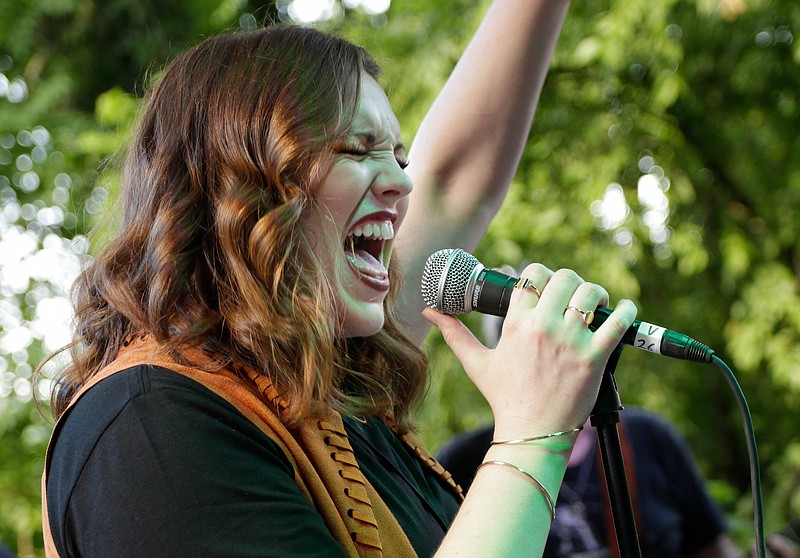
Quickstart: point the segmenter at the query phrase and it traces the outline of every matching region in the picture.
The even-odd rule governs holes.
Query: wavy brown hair
[[[311,192],[330,157],[331,147],[344,137],[356,109],[362,71],[377,77],[380,68],[362,48],[321,31],[295,26],[279,25],[209,38],[172,62],[149,95],[124,166],[120,232],[81,275],[74,288],[77,324],[70,365],[58,377],[52,399],[54,414],[60,415],[80,387],[115,358],[126,336],[146,332],[176,354],[189,345],[214,356],[216,366],[246,365],[266,374],[290,402],[283,418],[290,423],[313,415],[326,405],[350,415],[388,414],[403,432],[412,426],[408,414],[424,387],[427,362],[423,354],[399,330],[392,312],[400,284],[394,264],[390,268],[393,287],[387,298],[385,328],[368,338],[345,339],[334,310],[333,287],[315,260],[300,226],[303,214],[317,209]]]

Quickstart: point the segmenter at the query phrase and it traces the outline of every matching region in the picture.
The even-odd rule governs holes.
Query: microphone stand
[[[619,433],[616,426],[620,419],[619,412],[623,409],[616,386],[614,375],[623,347],[621,343],[611,355],[605,368],[597,400],[591,414],[591,423],[596,429],[612,511],[612,515],[620,558],[638,558],[642,556],[635,524],[635,520],[623,458]],[[609,545],[614,543],[609,540]]]

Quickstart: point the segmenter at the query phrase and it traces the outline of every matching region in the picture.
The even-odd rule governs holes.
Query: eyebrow
[[[376,142],[376,135],[372,132],[366,131],[361,132],[353,132],[353,135],[361,137],[368,143],[373,144]],[[405,152],[406,148],[403,142],[398,142],[394,147],[395,152],[401,150]]]

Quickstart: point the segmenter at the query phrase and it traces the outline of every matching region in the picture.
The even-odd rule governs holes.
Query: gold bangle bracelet
[[[536,441],[562,436],[583,430],[583,426],[581,426],[570,430],[562,431],[544,435],[519,439],[491,441],[491,445],[510,445]]]
[[[555,504],[552,497],[547,489],[540,481],[527,471],[513,464],[503,461],[485,461],[476,469],[476,473],[485,466],[490,465],[498,465],[510,467],[525,475],[537,488],[542,494],[551,516],[551,523],[555,517]]]

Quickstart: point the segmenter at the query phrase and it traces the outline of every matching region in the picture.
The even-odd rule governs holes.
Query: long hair
[[[363,49],[337,37],[309,28],[281,25],[209,38],[172,62],[148,96],[138,129],[129,149],[123,174],[122,213],[118,235],[79,277],[74,289],[77,323],[70,364],[58,377],[52,399],[54,413],[59,416],[80,387],[115,358],[127,335],[147,333],[178,355],[185,346],[199,347],[220,366],[245,365],[264,373],[284,394],[289,406],[282,417],[288,424],[313,415],[327,405],[348,415],[387,414],[402,431],[411,427],[409,412],[424,388],[427,361],[417,347],[401,334],[392,311],[401,282],[394,264],[389,267],[393,286],[385,303],[386,319],[382,332],[366,338],[345,339],[336,316],[332,280],[321,272],[300,226],[303,213],[315,209],[312,191],[330,156],[330,147],[346,134],[357,106],[362,71],[377,78],[379,67]]]

